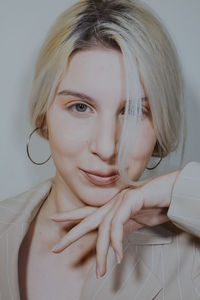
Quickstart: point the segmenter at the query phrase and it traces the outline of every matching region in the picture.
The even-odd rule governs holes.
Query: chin
[[[108,188],[97,188],[92,191],[88,191],[84,193],[82,191],[80,199],[83,203],[87,205],[100,207],[101,206],[105,205],[108,202],[119,192],[119,189],[115,188],[110,189]]]

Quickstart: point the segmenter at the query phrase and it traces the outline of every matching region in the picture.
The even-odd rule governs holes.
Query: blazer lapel
[[[103,278],[97,279],[96,276],[95,264],[90,272],[83,288],[81,300],[93,300],[112,299],[119,300],[123,299],[148,300],[152,299],[159,293],[162,288],[162,283],[159,278],[155,275],[160,263],[160,253],[159,249],[155,254],[153,259],[153,247],[150,245],[148,249],[144,249],[149,253],[145,253],[144,258],[146,255],[153,265],[151,267],[142,259],[140,251],[137,251],[137,247],[129,242],[127,238],[125,238],[124,245],[124,258],[120,264],[116,264],[114,253],[110,246],[107,259],[107,273]]]
[[[139,245],[155,245],[168,244],[172,242],[173,236],[171,229],[170,231],[171,224],[167,224],[171,222],[169,222],[162,225],[160,225],[152,227],[144,227],[132,233],[127,236],[128,241],[132,244]]]
[[[50,190],[52,185],[53,179],[49,179],[41,184],[35,188],[16,197],[11,199],[8,199],[4,202],[0,203],[0,240],[1,244],[0,267],[0,299],[5,299],[20,300],[19,288],[18,279],[18,259],[19,249],[24,238],[29,228],[31,222],[35,216],[43,202],[46,198]]]
[[[125,237],[123,242],[124,254],[124,258],[120,264],[116,264],[114,253],[110,246],[107,258],[107,271],[104,277],[99,279],[96,278],[96,265],[94,265],[90,272],[83,288],[81,300],[94,300],[111,299],[120,300],[122,299],[147,300],[153,299],[162,289],[162,283],[156,275],[159,271],[161,255],[160,247],[153,247],[153,245],[157,245],[168,244],[172,242],[172,232],[167,229],[168,225],[158,226],[150,228],[145,227],[137,231],[132,233]],[[146,244],[146,248],[142,246]]]

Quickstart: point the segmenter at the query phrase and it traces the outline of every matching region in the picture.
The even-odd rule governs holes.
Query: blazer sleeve
[[[190,162],[182,169],[177,178],[172,191],[172,198],[170,206],[167,214],[169,218],[175,225],[183,230],[192,234],[196,236],[200,237],[200,163],[196,162]]]

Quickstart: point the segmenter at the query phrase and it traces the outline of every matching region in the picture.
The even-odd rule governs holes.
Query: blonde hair
[[[148,6],[139,0],[82,0],[72,6],[60,15],[49,32],[39,54],[36,65],[31,97],[31,123],[34,128],[38,119],[43,119],[51,102],[54,98],[56,90],[63,75],[68,61],[72,53],[100,46],[121,51],[123,55],[126,74],[126,105],[125,116],[119,149],[118,162],[119,169],[123,178],[127,183],[126,171],[130,142],[135,135],[137,127],[141,118],[141,79],[150,105],[153,124],[157,138],[157,142],[152,156],[166,156],[177,149],[181,137],[181,133],[185,128],[183,102],[183,84],[181,68],[176,50],[172,41],[163,25]],[[42,129],[39,134],[45,138],[49,138]],[[183,141],[182,154],[183,158],[185,140]],[[138,181],[133,185],[141,185]]]

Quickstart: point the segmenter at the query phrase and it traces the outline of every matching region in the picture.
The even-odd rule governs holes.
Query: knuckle
[[[105,231],[105,228],[103,224],[102,223],[99,227],[98,234],[99,234],[99,238],[101,238],[101,237]]]
[[[118,219],[118,215],[116,214],[113,218],[111,222],[111,228],[113,229],[117,226],[119,222]]]

